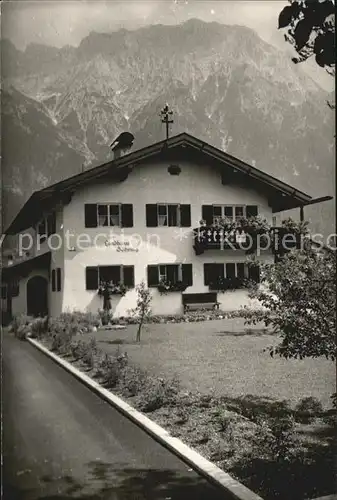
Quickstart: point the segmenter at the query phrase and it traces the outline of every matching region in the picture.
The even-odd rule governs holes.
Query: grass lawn
[[[311,396],[318,398],[324,406],[330,406],[329,396],[335,391],[335,374],[334,363],[324,359],[288,360],[272,357],[262,349],[278,342],[278,338],[267,333],[262,325],[253,327],[244,326],[243,319],[226,319],[193,323],[148,324],[144,326],[140,345],[135,343],[136,325],[128,325],[125,330],[100,330],[92,334],[97,340],[99,347],[108,353],[114,353],[119,344],[122,351],[127,351],[131,363],[162,377],[178,376],[182,386],[189,390],[217,396],[224,395],[235,398],[250,394],[261,397],[268,397],[280,400],[288,400],[291,404],[295,404],[304,397]]]

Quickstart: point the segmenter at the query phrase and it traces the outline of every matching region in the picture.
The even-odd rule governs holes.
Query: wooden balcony
[[[254,238],[247,233],[241,230],[236,230],[229,233],[221,228],[210,226],[203,226],[194,229],[194,243],[193,247],[195,251],[196,255],[200,255],[206,250],[215,250],[213,249],[222,250],[241,250],[246,251],[256,241],[256,237]]]
[[[241,250],[248,254],[256,251],[258,244],[260,244],[262,250],[270,250],[276,255],[283,255],[293,249],[297,249],[301,248],[302,236],[299,234],[292,233],[284,227],[274,227],[269,231],[263,234],[256,234],[256,232],[239,229],[236,229],[229,233],[220,227],[210,226],[202,226],[194,229],[194,240],[193,247],[197,256],[208,250]]]

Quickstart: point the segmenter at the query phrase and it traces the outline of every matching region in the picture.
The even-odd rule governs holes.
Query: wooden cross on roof
[[[174,123],[174,121],[172,118],[170,121],[169,117],[174,114],[172,110],[169,110],[169,107],[167,103],[164,108],[161,111],[160,116],[162,117],[161,121],[166,124],[166,139],[170,138],[169,137],[169,124]]]

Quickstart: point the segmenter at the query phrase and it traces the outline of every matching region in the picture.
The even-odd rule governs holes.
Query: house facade
[[[281,211],[303,205],[311,199],[308,195],[187,134],[182,134],[134,152],[123,144],[122,150],[116,144],[112,161],[34,193],[6,231],[17,242],[3,269],[2,286],[2,308],[9,315],[25,314],[58,316],[61,312],[78,310],[96,313],[104,305],[97,289],[102,281],[121,283],[127,287],[127,293],[112,295],[111,302],[113,316],[127,316],[136,303],[137,296],[135,288],[142,280],[152,291],[152,314],[179,314],[183,312],[184,295],[208,294],[218,278],[236,280],[238,284],[245,279],[259,279],[250,266],[245,245],[245,235],[235,235],[235,245],[221,245],[212,232],[218,220],[224,217],[233,221],[259,215],[272,225],[274,215]],[[237,310],[244,305],[252,305],[245,289],[239,285],[233,291],[217,292],[218,307],[225,311]],[[185,289],[162,294],[157,286],[162,282],[183,283]],[[263,262],[273,262],[275,257],[271,247],[260,250],[258,259]]]

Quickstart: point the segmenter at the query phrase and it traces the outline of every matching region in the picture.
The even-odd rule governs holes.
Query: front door
[[[48,315],[48,283],[47,279],[41,276],[33,276],[27,283],[27,315],[35,317],[40,316],[42,317]]]

